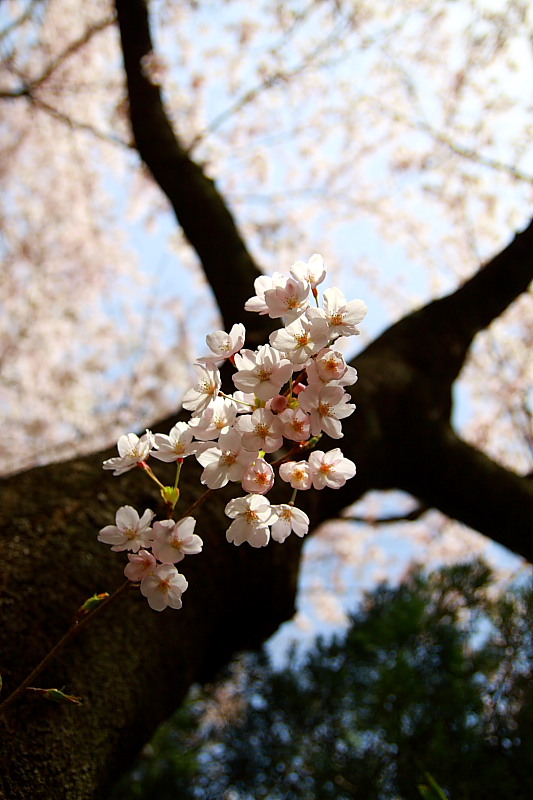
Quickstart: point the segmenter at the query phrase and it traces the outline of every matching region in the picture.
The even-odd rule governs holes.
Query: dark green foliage
[[[533,697],[529,682],[533,665],[532,590],[517,590],[496,601],[490,600],[491,573],[482,563],[447,568],[427,577],[416,571],[398,588],[381,587],[367,597],[346,634],[329,642],[319,641],[302,663],[293,653],[288,669],[274,673],[264,654],[243,657],[221,687],[191,698],[187,707],[158,734],[145,758],[113,798],[232,800],[419,800],[498,798],[533,798]],[[226,695],[221,707],[232,720],[224,724],[209,722],[213,694]]]

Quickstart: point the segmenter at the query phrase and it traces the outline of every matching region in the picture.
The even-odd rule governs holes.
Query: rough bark
[[[290,540],[258,551],[225,543],[224,503],[237,493],[234,487],[214,494],[198,513],[198,531],[206,543],[203,555],[187,559],[182,569],[190,583],[181,611],[152,612],[137,591],[129,591],[78,634],[36,682],[38,686],[65,686],[66,692],[84,697],[83,706],[52,705],[29,693],[13,704],[0,721],[0,791],[6,800],[99,800],[160,722],[173,711],[192,682],[205,680],[238,649],[259,646],[293,611],[301,542]],[[510,473],[456,437],[450,426],[451,391],[474,335],[507,307],[533,279],[532,225],[454,294],[429,304],[391,327],[355,361],[361,378],[352,391],[359,410],[344,423],[343,451],[358,464],[358,476],[338,492],[307,493],[308,510],[314,525],[333,516],[372,488],[401,488],[532,560],[533,489],[528,479]],[[61,464],[32,470],[4,481],[0,489],[1,583],[0,670],[6,696],[67,629],[78,606],[92,593],[115,589],[122,581],[123,559],[95,541],[98,529],[112,520],[117,507],[125,503],[157,509],[159,498],[139,470],[114,479],[100,468],[109,451]],[[145,6],[141,0],[117,0],[135,137],[142,156],[171,201],[184,232],[196,250],[219,302],[226,327],[238,318],[257,272],[233,219],[217,189],[179,145],[165,115],[158,90],[141,77],[140,58],[151,48]],[[197,464],[186,465],[183,509],[199,492]],[[266,333],[265,318],[246,319],[254,338]],[[164,420],[153,428],[165,432],[175,420]],[[324,450],[339,444],[324,441]]]

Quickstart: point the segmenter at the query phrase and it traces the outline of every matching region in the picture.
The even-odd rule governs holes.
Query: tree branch
[[[0,91],[0,98],[5,99],[13,99],[33,94],[37,88],[48,81],[53,74],[64,64],[66,60],[86,45],[95,35],[108,28],[115,20],[115,16],[109,16],[97,23],[95,23],[87,28],[83,35],[71,43],[51,61],[45,66],[38,76],[25,81],[23,85],[18,89],[9,91],[5,90]],[[31,9],[29,9],[17,22],[23,21],[29,13]],[[18,72],[17,76],[21,77]]]
[[[434,301],[404,318],[389,328],[373,345],[382,349],[390,339],[394,342],[394,349],[404,353],[404,358],[423,374],[449,389],[462,368],[469,349],[476,334],[490,325],[521,294],[527,290],[533,278],[533,221],[525,230],[515,236],[508,246],[482,267],[456,291],[445,297]],[[422,341],[419,337],[423,331],[424,347],[416,346]]]
[[[246,321],[249,346],[256,347],[273,327],[268,319],[247,314],[243,310],[244,302],[254,294],[253,282],[261,273],[247,249],[228,208],[214,183],[190,157],[174,133],[163,105],[159,87],[151,83],[143,68],[143,59],[153,51],[146,6],[144,0],[116,0],[130,105],[130,114],[134,138],[141,157],[149,168],[155,180],[168,198],[186,237],[198,255],[221,312],[227,330],[235,321]]]
[[[494,462],[489,457],[461,439],[447,426],[438,426],[421,439],[411,452],[405,453],[397,483],[398,487],[414,494],[424,503],[438,509],[445,514],[480,532],[533,563],[533,486],[529,477],[517,475]]]

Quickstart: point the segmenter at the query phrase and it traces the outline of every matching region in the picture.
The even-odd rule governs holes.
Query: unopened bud
[[[270,402],[270,410],[275,413],[280,413],[284,411],[288,406],[289,402],[286,396],[282,395],[276,395]]]
[[[66,694],[61,690],[55,688],[45,689],[32,687],[28,687],[27,690],[38,694],[45,699],[58,703],[69,703],[79,705],[83,702],[81,697]]]
[[[79,609],[76,616],[76,620],[78,620],[82,617],[94,610],[96,608],[109,597],[109,593],[103,592],[104,593],[95,594],[91,597],[86,600]]]
[[[169,505],[173,510],[179,499],[180,494],[180,490],[176,487],[169,486],[165,486],[161,491],[161,495],[165,503]]]

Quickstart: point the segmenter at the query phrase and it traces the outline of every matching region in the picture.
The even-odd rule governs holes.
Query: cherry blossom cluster
[[[345,387],[357,381],[356,369],[348,365],[335,344],[339,338],[356,335],[367,310],[361,299],[348,301],[338,287],[325,290],[320,304],[318,287],[327,276],[322,257],[315,253],[307,263],[299,261],[292,265],[289,277],[276,273],[273,277],[261,276],[254,283],[256,294],[246,302],[244,309],[281,320],[284,326],[270,335],[269,342],[253,351],[245,348],[245,325],[236,323],[229,333],[218,330],[205,338],[211,352],[196,361],[197,382],[183,397],[183,407],[192,413],[189,422],[177,422],[167,435],[148,431],[140,437],[130,432],[118,438],[119,456],[105,461],[103,466],[117,476],[139,466],[158,484],[168,511],[168,519],[153,522],[156,513],[147,508],[141,516],[132,506],[123,506],[117,511],[115,523],[101,529],[97,538],[116,551],[129,551],[125,576],[138,584],[152,609],[180,608],[187,581],[174,566],[186,556],[201,553],[204,542],[194,532],[196,521],[191,514],[198,502],[175,522],[174,515],[179,498],[179,481],[184,461],[192,455],[203,468],[200,479],[209,493],[232,482],[240,484],[245,495],[229,500],[224,511],[231,521],[225,538],[236,546],[246,542],[256,548],[267,546],[271,538],[280,544],[293,532],[302,538],[309,529],[309,517],[294,504],[298,490],[339,488],[355,475],[356,467],[337,447],[326,452],[315,448],[324,433],[332,439],[342,439],[342,421],[356,410]],[[146,461],[150,458],[177,465],[174,486],[163,486]],[[275,483],[276,469],[280,479],[292,488],[288,503],[272,504],[266,496]],[[219,366],[228,359],[234,367],[234,393],[223,393]]]

